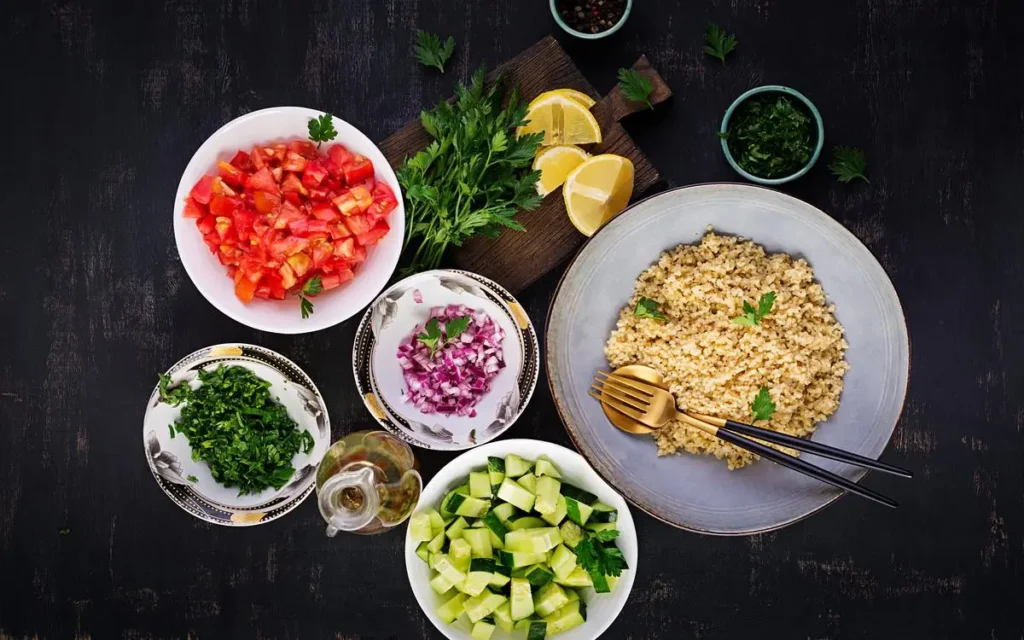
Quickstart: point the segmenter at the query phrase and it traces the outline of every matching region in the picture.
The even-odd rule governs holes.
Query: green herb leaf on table
[[[431,358],[438,348],[441,337],[441,331],[439,322],[436,317],[432,317],[426,324],[424,328],[424,333],[420,333],[417,337],[418,341],[431,349]]]
[[[847,183],[858,178],[870,184],[870,180],[865,176],[866,166],[866,160],[863,151],[859,149],[845,146],[836,146],[833,150],[833,158],[828,167],[840,182]]]
[[[321,143],[336,139],[337,134],[333,122],[333,116],[328,113],[324,113],[318,118],[311,118],[308,122],[309,139],[317,143],[318,149]]]
[[[653,110],[653,105],[650,100],[650,96],[653,90],[653,86],[650,80],[636,71],[631,69],[620,68],[618,72],[618,78],[622,94],[629,100],[646,104],[649,108]]]
[[[504,105],[501,77],[489,86],[485,84],[485,70],[481,67],[467,84],[459,84],[454,102],[442,101],[432,110],[421,113],[421,124],[434,140],[427,147],[403,162],[397,174],[406,198],[406,227],[405,246],[415,245],[409,264],[402,271],[407,274],[436,268],[449,246],[461,246],[465,240],[474,236],[497,237],[504,228],[523,232],[524,227],[513,218],[519,211],[535,209],[543,201],[535,189],[540,173],[530,169],[543,133],[516,137],[516,129],[525,123],[526,104],[514,89]]]
[[[67,536],[71,534],[72,530],[69,528],[62,528],[58,530],[58,534],[61,536]]]
[[[726,57],[735,49],[737,42],[735,35],[728,34],[714,23],[709,23],[706,30],[704,52],[707,54],[720,60],[724,67],[726,64]]]
[[[733,318],[732,323],[739,325],[750,326],[759,325],[762,318],[772,311],[776,297],[776,293],[772,291],[761,295],[756,308],[746,301],[743,302],[743,315]]]
[[[414,48],[418,61],[425,66],[437,68],[440,72],[444,73],[444,65],[451,58],[456,45],[454,37],[449,36],[443,45],[438,35],[418,29],[417,34],[417,43]]]
[[[302,290],[298,294],[300,301],[300,310],[303,319],[307,319],[313,312],[314,306],[307,296],[319,294],[322,290],[322,281],[320,275],[316,275],[308,280],[303,286]]]
[[[668,322],[669,318],[660,310],[662,303],[650,298],[641,297],[637,303],[634,309],[633,315],[637,317],[648,318],[664,323]]]
[[[769,390],[766,386],[762,386],[756,395],[751,405],[751,409],[754,421],[770,420],[776,409],[776,404],[772,402]]]

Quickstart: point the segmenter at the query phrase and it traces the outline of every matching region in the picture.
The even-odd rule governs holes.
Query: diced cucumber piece
[[[475,623],[490,615],[502,604],[508,599],[504,596],[486,590],[477,596],[471,598],[465,601],[464,610],[471,622]]]
[[[526,638],[526,640],[544,640],[547,636],[547,624],[542,621],[531,621]]]
[[[513,621],[521,620],[530,617],[534,612],[534,605],[532,595],[531,586],[528,580],[520,578],[511,578],[511,596],[510,600],[511,604],[510,616]]]
[[[440,606],[437,611],[437,614],[445,623],[450,624],[464,612],[464,604],[469,597],[462,593],[459,593]]]
[[[472,528],[481,528],[486,527],[486,526],[482,519],[475,519],[470,526]]]
[[[514,627],[516,631],[522,630],[527,632],[531,623],[537,619],[533,617],[526,619],[520,620],[516,622]]]
[[[509,454],[504,460],[505,467],[504,472],[508,478],[517,478],[529,472],[531,465],[522,458],[514,454]]]
[[[455,495],[461,495],[465,496],[469,494],[469,488],[468,484],[464,484],[448,492],[442,500],[440,509],[440,513],[443,517],[447,518],[455,515],[454,508],[449,509],[449,503]]]
[[[499,504],[492,509],[492,513],[503,522],[509,521],[516,515],[517,511],[515,505],[505,502]]]
[[[560,529],[564,544],[573,550],[578,543],[582,541],[585,536],[584,532],[579,526],[568,520],[563,522]]]
[[[533,516],[521,516],[523,517],[516,518],[509,523],[508,530],[511,531],[529,528],[539,528],[547,526],[547,525],[543,519]]]
[[[428,560],[428,564],[429,568],[436,571],[436,565],[439,558],[445,557],[445,554],[439,553],[430,553]]]
[[[566,517],[567,513],[567,505],[565,497],[559,494],[556,501],[556,507],[554,512],[542,515],[543,520],[549,524],[555,526],[559,526]]]
[[[490,582],[491,586],[499,587],[503,587],[510,582],[510,576],[500,573],[496,572],[490,574]]]
[[[500,486],[501,482],[505,476],[505,467],[503,459],[495,457],[488,457],[488,467],[487,472],[489,477],[489,481],[492,487],[492,494],[495,494]]]
[[[613,530],[617,529],[617,522],[593,522],[593,514],[591,520],[587,522],[586,529],[596,532],[607,530]]]
[[[446,523],[439,512],[435,510],[430,510],[427,512],[430,521],[432,533],[432,538],[440,532],[444,531],[446,527]]]
[[[452,541],[449,550],[448,556],[454,566],[460,571],[464,573],[469,571],[471,562],[472,552],[470,545],[466,540],[460,538]],[[458,584],[454,579],[453,583]]]
[[[534,606],[536,614],[542,617],[552,614],[569,602],[568,598],[563,587],[553,582],[551,582],[540,589],[534,596]]]
[[[429,513],[416,513],[409,519],[409,534],[413,542],[428,542],[433,538],[431,521]]]
[[[585,618],[581,614],[581,601],[577,598],[576,600],[572,600],[555,612],[545,617],[544,620],[547,624],[547,632],[552,635],[567,631],[585,622]]]
[[[451,541],[462,537],[462,532],[468,527],[468,522],[465,518],[460,516],[449,525],[445,533],[445,534]]]
[[[416,550],[416,555],[422,560],[429,563],[429,557],[430,553],[428,547],[428,543],[424,542],[419,544]]]
[[[487,499],[491,498],[491,483],[487,472],[471,472],[469,478],[470,496],[477,498],[482,498]]]
[[[500,539],[503,540],[508,531],[507,527],[498,516],[496,512],[497,508],[489,513],[483,516],[482,521],[491,532]],[[499,505],[499,507],[505,505]]]
[[[480,595],[490,583],[491,574],[486,572],[474,572],[470,571],[463,583],[456,585],[460,591],[474,597]]]
[[[578,591],[573,588],[566,588],[566,593],[569,599],[570,603],[574,601],[579,601],[580,597]]]
[[[505,566],[509,566],[514,569],[528,566],[534,564],[546,562],[546,553],[514,552],[503,552],[503,553],[510,557],[511,566],[504,562]]]
[[[614,590],[615,586],[619,579],[619,577],[611,576],[605,576],[605,580],[608,585],[609,591]]]
[[[474,624],[471,633],[471,638],[474,640],[490,640],[491,637],[496,627],[482,620]]]
[[[607,576],[606,576],[599,572],[590,573],[592,584],[592,586],[597,593],[607,593],[611,591],[611,588],[607,581]]]
[[[493,530],[488,529],[490,536],[490,542],[493,549],[502,549],[504,546],[503,541],[503,537],[498,537]]]
[[[518,570],[517,573],[523,574],[515,577],[521,577],[526,579],[530,582],[532,587],[537,588],[541,587],[552,581],[554,577],[553,573],[542,564],[538,564]]]
[[[567,516],[573,522],[581,526],[585,524],[594,510],[588,505],[573,498],[566,496]]]
[[[498,627],[505,631],[512,631],[514,628],[514,622],[511,617],[511,605],[509,601],[506,601],[494,611],[492,615]]]
[[[532,494],[536,494],[536,486],[537,478],[533,473],[528,473],[516,479],[517,483]]]
[[[559,480],[562,476],[554,465],[545,457],[542,456],[537,459],[535,466],[535,474],[538,476],[548,476]]]
[[[506,471],[505,460],[499,457],[490,456],[488,458],[488,472],[492,471],[504,474]]]
[[[461,585],[466,578],[466,573],[458,568],[452,560],[450,556],[440,555],[435,562],[435,568],[441,576],[453,585]]]
[[[499,489],[498,496],[499,499],[516,507],[528,513],[533,507],[535,500],[535,496],[512,479],[506,477],[503,481]]]
[[[490,540],[490,530],[483,528],[478,529],[467,529],[462,532],[462,538],[471,546],[471,558],[490,558],[493,556],[492,547]]]
[[[434,536],[434,539],[427,543],[427,550],[431,553],[441,553],[444,549],[444,543],[448,541],[444,534],[444,531]]]
[[[592,505],[597,502],[597,498],[594,494],[567,483],[562,483],[561,493],[568,498],[572,498],[581,503]]]
[[[554,513],[557,509],[558,499],[560,497],[559,490],[561,484],[559,480],[548,476],[542,476],[537,478],[536,485],[536,498],[534,509],[543,515]]]
[[[505,549],[512,552],[526,552],[541,553],[553,549],[562,542],[560,531],[555,527],[523,529],[509,532],[505,538]]]
[[[472,558],[470,571],[477,571],[493,573],[497,564],[494,559],[490,559]]]
[[[443,595],[449,591],[454,585],[446,578],[440,574],[436,574],[429,582],[433,590],[439,595]]]
[[[551,569],[556,577],[565,580],[575,570],[577,563],[575,554],[563,545],[558,545],[555,549],[550,562]]]
[[[556,577],[555,582],[564,586],[576,588],[592,587],[593,582],[589,573],[581,567],[577,567],[567,577],[563,579]]]
[[[591,516],[590,521],[603,523],[616,521],[618,517],[618,513],[615,508],[601,502],[597,502],[590,506],[594,509],[594,513]]]
[[[448,500],[448,507],[452,513],[456,515],[476,518],[481,517],[487,513],[491,506],[490,500],[470,496],[456,493]]]

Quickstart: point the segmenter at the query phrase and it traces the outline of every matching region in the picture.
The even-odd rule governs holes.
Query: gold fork
[[[853,464],[910,477],[910,472],[862,456],[798,438],[728,420],[700,416],[715,422],[709,422],[676,410],[674,396],[666,390],[645,383],[602,372],[598,372],[606,378],[595,378],[590,395],[630,418],[654,428],[659,428],[674,419],[777,463],[819,480],[890,507],[896,507],[897,503],[889,498],[805,461],[744,437],[728,429],[733,429],[764,440],[803,450]]]

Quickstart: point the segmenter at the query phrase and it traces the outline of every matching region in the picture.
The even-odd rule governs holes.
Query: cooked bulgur
[[[642,363],[661,371],[680,409],[746,422],[752,421],[751,404],[762,385],[768,388],[776,409],[770,420],[755,424],[796,436],[807,436],[837,409],[847,365],[844,358],[847,346],[841,326],[807,262],[784,254],[767,254],[762,247],[744,239],[716,234],[709,230],[698,245],[681,245],[662,254],[658,262],[639,275],[632,297],[621,312],[604,350],[611,367]],[[739,468],[755,460],[757,456],[675,421],[654,432],[660,456],[683,450],[725,459],[730,469]],[[775,291],[775,306],[756,326],[733,324],[732,319],[743,314],[744,300],[756,306],[761,294]],[[641,296],[658,300],[668,323],[634,316],[634,309]]]

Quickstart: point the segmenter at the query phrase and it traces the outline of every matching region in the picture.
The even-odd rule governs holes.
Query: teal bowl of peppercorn
[[[779,185],[793,181],[806,174],[820,157],[824,142],[824,126],[820,113],[811,101],[794,89],[779,85],[763,85],[749,90],[739,96],[726,111],[718,134],[725,157],[732,168],[747,180],[764,185]]]
[[[549,0],[550,9],[556,23],[566,32],[581,39],[594,40],[606,37],[618,31],[628,19],[632,5],[632,0]]]

